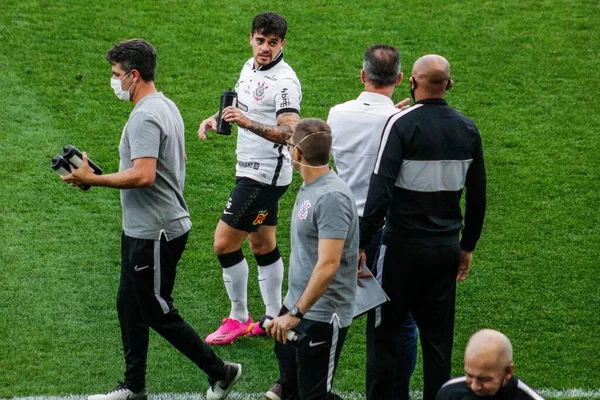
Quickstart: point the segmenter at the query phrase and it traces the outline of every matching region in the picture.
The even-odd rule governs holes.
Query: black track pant
[[[388,246],[382,245],[379,269],[382,273],[382,285],[391,301],[382,305],[380,311],[376,312],[375,345],[375,355],[377,362],[370,376],[373,382],[366,384],[369,388],[368,398],[375,400],[391,399],[397,367],[405,364],[407,355],[397,352],[396,342],[399,329],[408,313],[412,314],[418,328],[423,355],[424,385],[424,400],[433,400],[441,386],[450,378],[454,325],[456,281],[461,249],[458,245],[439,247],[421,247],[401,245]]]
[[[213,380],[223,379],[225,375],[223,362],[199,336],[193,328],[185,322],[173,305],[172,293],[176,275],[176,266],[181,257],[188,237],[188,233],[168,242],[162,235],[161,240],[136,239],[122,234],[121,249],[122,261],[120,283],[117,296],[117,306],[125,358],[125,385],[134,392],[140,392],[145,386],[146,363],[149,340],[149,328],[152,328],[199,367]]]
[[[339,397],[331,393],[334,375],[349,327],[340,328],[338,320],[335,316],[330,324],[303,318],[295,329],[307,335],[299,347],[292,346],[289,342],[284,345],[278,342],[275,343],[275,353],[279,362],[280,377],[278,381],[282,386],[282,400],[324,400],[339,399]],[[287,313],[287,308],[283,306],[280,315]]]
[[[415,368],[417,357],[417,340],[418,336],[416,326],[411,314],[407,312],[407,316],[401,325],[397,327],[396,353],[402,354],[396,365],[395,371],[393,395],[388,400],[410,400],[410,380]],[[366,348],[367,352],[366,373],[366,386],[367,400],[373,400],[368,397],[372,390],[370,387],[374,382],[373,376],[375,373],[378,360],[375,351],[374,337],[375,333],[375,321],[377,314],[377,310],[370,310],[368,314],[366,326]],[[377,276],[377,267],[382,236],[382,229],[375,234],[366,250],[367,257],[366,264],[373,274]]]

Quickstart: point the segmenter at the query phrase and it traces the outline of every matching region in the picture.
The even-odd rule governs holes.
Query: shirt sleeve
[[[438,392],[436,395],[435,400],[448,400],[452,398],[450,389],[448,386],[442,386],[442,387]]]
[[[486,207],[486,171],[484,161],[482,145],[480,135],[479,138],[473,160],[467,172],[465,184],[466,192],[464,227],[462,231],[461,248],[467,251],[473,251],[481,235],[484,219]]]
[[[376,231],[383,226],[385,216],[388,210],[393,194],[395,183],[399,174],[403,159],[402,138],[402,120],[398,120],[393,125],[387,137],[385,135],[382,139],[374,171],[371,177],[368,193],[362,218],[360,220],[360,248],[363,249],[367,247]]]
[[[152,115],[144,112],[137,112],[131,116],[131,118],[128,123],[129,140],[131,151],[131,160],[145,157],[158,158],[161,139],[161,129],[156,118]]]
[[[315,210],[316,223],[318,228],[318,239],[342,239],[346,241],[353,216],[352,207],[355,207],[353,199],[340,192],[331,192],[322,196],[316,205]]]
[[[275,101],[276,117],[283,113],[292,112],[300,114],[300,105],[302,97],[300,83],[295,79],[284,79],[279,86],[276,94],[275,95]]]

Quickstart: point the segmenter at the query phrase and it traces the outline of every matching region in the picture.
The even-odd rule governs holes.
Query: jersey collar
[[[423,99],[416,102],[414,103],[417,104],[432,104],[447,105],[447,102],[442,98],[430,98],[428,99]]]
[[[254,62],[252,63],[252,67],[253,71],[265,71],[269,70],[275,66],[280,62],[283,60],[283,51],[281,51],[273,60],[270,64],[265,65],[261,65],[257,68],[254,68]]]
[[[357,101],[368,103],[383,103],[389,105],[394,106],[394,102],[388,97],[384,95],[377,93],[366,91],[364,91],[358,96]]]

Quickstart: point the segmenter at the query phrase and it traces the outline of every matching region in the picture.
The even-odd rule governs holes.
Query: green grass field
[[[450,60],[455,85],[447,100],[475,120],[483,136],[489,183],[486,223],[469,279],[459,285],[453,375],[461,375],[461,359],[467,337],[482,326],[500,329],[514,341],[516,374],[532,387],[560,391],[547,397],[563,398],[570,388],[574,398],[600,396],[600,282],[599,275],[600,169],[600,107],[595,98],[600,67],[600,5],[597,0],[495,1],[296,1],[158,1],[2,0],[0,8],[0,247],[0,398],[99,393],[111,389],[122,376],[122,358],[115,302],[119,271],[120,205],[118,191],[96,187],[86,193],[63,184],[48,164],[65,144],[75,144],[108,172],[117,170],[120,133],[132,106],[116,99],[109,85],[110,68],[104,57],[107,50],[123,38],[142,37],[155,45],[159,54],[156,86],[179,105],[186,124],[188,171],[186,196],[194,225],[175,288],[176,304],[186,319],[204,336],[212,331],[226,315],[229,305],[212,245],[213,230],[234,181],[235,137],[212,137],[201,143],[195,135],[200,121],[217,110],[221,90],[234,85],[243,62],[251,56],[248,40],[250,21],[257,12],[272,10],[284,14],[289,24],[285,59],[294,67],[303,85],[302,116],[326,118],[329,107],[357,96],[362,89],[359,76],[364,48],[380,41],[400,48],[405,78],[394,99],[406,98],[411,65],[421,55],[438,52]],[[151,393],[198,393],[208,388],[204,375],[154,333],[151,340],[147,380]],[[245,374],[236,388],[241,399],[268,389],[278,372],[270,340],[244,338],[227,347],[215,348],[220,357],[243,362]],[[364,321],[359,320],[352,326],[336,378],[336,390],[357,398],[364,389]],[[285,258],[289,255],[289,216],[300,179],[297,175],[282,204],[279,243]],[[253,260],[250,256],[250,310],[257,317],[263,312]],[[414,390],[423,388],[420,363],[413,379]]]

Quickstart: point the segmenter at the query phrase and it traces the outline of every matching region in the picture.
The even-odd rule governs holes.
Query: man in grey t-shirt
[[[326,398],[331,392],[333,377],[348,328],[352,321],[354,310],[358,269],[358,218],[354,198],[348,186],[329,167],[329,154],[331,147],[331,130],[325,122],[317,119],[306,119],[299,122],[289,144],[289,151],[294,167],[301,175],[304,183],[297,196],[291,220],[291,251],[288,281],[288,291],[280,314],[267,328],[267,333],[277,341],[275,349],[280,368],[279,388],[281,393],[274,393],[283,398]],[[287,340],[287,333],[292,328],[306,334],[305,340],[292,346]],[[272,398],[275,387],[267,394],[267,398]]]
[[[83,152],[83,166],[62,179],[74,186],[85,185],[102,186],[120,189],[123,214],[123,231],[121,239],[121,275],[117,298],[117,306],[125,359],[125,381],[107,394],[93,395],[87,400],[145,400],[147,396],[145,381],[150,326],[206,373],[210,384],[206,399],[224,399],[241,375],[241,365],[222,361],[182,318],[174,306],[172,296],[177,264],[184,250],[191,224],[183,193],[185,177],[184,129],[182,118],[175,104],[156,89],[154,83],[156,52],[150,44],[139,38],[119,43],[107,53],[107,59],[112,65],[111,86],[119,99],[133,102],[135,106],[123,131],[119,148],[120,156],[120,172],[103,175],[94,175]]]

